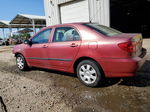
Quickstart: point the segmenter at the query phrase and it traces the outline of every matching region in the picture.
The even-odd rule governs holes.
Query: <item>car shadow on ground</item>
[[[27,71],[31,71],[33,70],[36,71],[36,70],[40,71],[38,70],[43,71],[49,73],[53,73],[57,75],[63,76],[67,76],[76,78],[77,77],[76,74],[66,72],[54,70],[49,69],[39,68],[34,67],[32,68],[31,68]]]
[[[62,78],[62,80],[66,80],[65,77],[66,76],[71,78],[69,79],[77,79],[77,75],[72,73],[70,73],[59,71],[52,70],[48,69],[38,68],[32,67],[34,68],[29,69],[29,71],[35,70],[33,71],[40,71],[38,70],[43,71],[50,74],[55,74],[55,79],[58,75],[58,78]],[[119,83],[121,78],[107,78],[103,80],[101,86],[98,87],[108,87],[113,85]],[[80,82],[75,82],[78,83]],[[61,83],[60,81],[59,83]]]
[[[104,79],[100,87],[108,87],[114,85],[121,85],[130,86],[141,87],[145,87],[150,86],[150,61],[147,60],[143,65],[137,74],[138,75],[134,77],[118,78],[108,78]],[[37,68],[33,68],[28,71],[32,70],[30,71],[34,70],[34,71],[38,70],[46,72],[51,74],[52,73],[57,75],[63,78],[63,76],[67,76],[72,78],[70,79],[75,78],[77,78],[77,76],[78,75],[74,74],[63,72],[53,70]]]
[[[141,87],[145,87],[150,86],[150,60],[146,60],[142,67],[140,69],[137,73],[137,76],[128,78],[123,78],[122,82],[118,85],[122,85],[132,86]]]

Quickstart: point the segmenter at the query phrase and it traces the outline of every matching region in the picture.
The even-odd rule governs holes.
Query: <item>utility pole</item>
[[[4,28],[2,28],[3,36],[4,40],[5,39],[5,35]]]
[[[32,19],[32,23],[34,34],[36,33],[35,25],[35,21],[36,20]]]

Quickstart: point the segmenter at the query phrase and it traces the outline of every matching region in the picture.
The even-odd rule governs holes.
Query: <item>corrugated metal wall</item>
[[[110,10],[109,7],[109,0],[88,0],[89,4],[89,8],[90,18],[91,22],[97,22],[95,23],[103,24],[109,26],[110,22],[109,11]],[[44,0],[45,4],[45,12],[47,19],[47,23],[48,27],[50,25],[60,24],[61,23],[60,20],[60,14],[59,5],[67,2],[74,1],[76,0],[73,0]],[[77,0],[77,1],[81,1],[79,0]]]

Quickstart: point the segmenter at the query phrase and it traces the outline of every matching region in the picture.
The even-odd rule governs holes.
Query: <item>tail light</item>
[[[126,42],[122,43],[118,44],[118,45],[121,49],[130,53],[136,52],[136,42]]]

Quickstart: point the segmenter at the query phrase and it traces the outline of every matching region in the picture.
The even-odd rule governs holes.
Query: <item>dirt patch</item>
[[[0,53],[3,52],[8,51],[10,50],[1,50]]]

